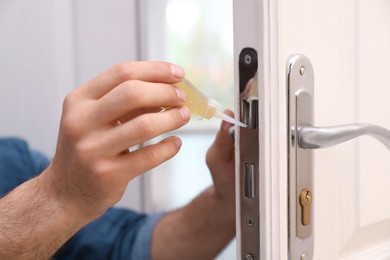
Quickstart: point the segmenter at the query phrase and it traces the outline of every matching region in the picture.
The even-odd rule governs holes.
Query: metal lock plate
[[[288,161],[289,201],[289,247],[290,259],[300,259],[303,254],[308,259],[312,259],[313,253],[313,227],[314,223],[313,214],[314,203],[313,196],[313,151],[310,149],[304,149],[299,146],[298,141],[298,134],[300,127],[313,125],[313,109],[314,83],[313,68],[309,60],[304,55],[296,55],[291,57],[288,61],[287,79],[288,103],[288,138],[289,142],[288,146],[289,154]]]
[[[253,259],[259,259],[259,249],[260,239],[259,235],[260,231],[259,220],[259,148],[258,144],[259,142],[258,124],[259,126],[258,113],[258,95],[257,72],[258,67],[257,52],[252,48],[244,48],[239,55],[239,63],[240,117],[241,121],[249,126],[246,128],[240,128],[239,133],[240,146],[239,151],[239,167],[240,171],[239,176],[239,184],[238,193],[240,201],[239,205],[241,231],[240,238],[241,244],[242,258]]]

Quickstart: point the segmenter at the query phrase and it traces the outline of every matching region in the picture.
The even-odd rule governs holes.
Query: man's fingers
[[[233,139],[232,139],[229,131],[232,126],[232,124],[228,122],[224,121],[222,121],[220,130],[217,135],[215,140],[214,144],[220,146],[233,145],[234,143]],[[224,113],[232,117],[234,117],[234,113],[230,110],[225,110]]]
[[[177,137],[170,137],[156,144],[150,145],[142,148],[136,151],[121,156],[118,163],[125,171],[121,171],[129,175],[128,178],[130,180],[139,175],[153,168],[170,159],[178,153],[182,144],[181,140]]]
[[[174,108],[161,113],[157,113],[145,114],[137,117],[116,127],[113,128],[107,132],[106,138],[100,139],[101,147],[105,147],[111,153],[116,153],[149,140],[164,133],[174,130],[188,123],[190,116],[189,110],[185,107],[178,108]]]
[[[97,106],[95,107],[96,119],[105,123],[124,117],[136,110],[160,107],[174,107],[183,105],[185,95],[183,91],[168,84],[143,82],[136,80],[133,80],[124,82],[97,101]]]
[[[135,80],[166,83],[170,84],[178,82],[184,78],[184,71],[180,66],[165,62],[126,62],[117,65],[99,75],[94,79],[84,84],[79,90],[83,95],[85,97],[93,99],[99,99],[121,83],[130,80]]]
[[[217,134],[215,139],[213,143],[210,147],[207,153],[206,160],[207,165],[211,166],[212,165],[218,165],[218,164],[222,165],[228,161],[234,156],[233,151],[234,153],[234,141],[229,134],[229,130],[232,125],[230,122],[222,121],[220,130]],[[223,111],[228,115],[234,117],[233,111],[229,110]]]

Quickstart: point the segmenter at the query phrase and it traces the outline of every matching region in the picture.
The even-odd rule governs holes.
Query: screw
[[[248,253],[246,256],[246,260],[254,260],[254,256],[252,254]]]
[[[300,257],[300,260],[307,260],[307,256],[306,253],[302,253]]]
[[[246,54],[244,57],[245,64],[250,65],[252,62],[252,58],[251,54]]]
[[[303,65],[300,69],[300,73],[302,77],[305,73],[305,68]]]
[[[246,220],[246,224],[250,227],[254,225],[255,223],[254,219],[250,217],[247,217]]]

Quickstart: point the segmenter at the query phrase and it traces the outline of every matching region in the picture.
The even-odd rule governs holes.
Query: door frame
[[[259,239],[259,253],[260,259],[288,259],[288,226],[287,159],[287,104],[287,93],[285,83],[286,64],[280,64],[278,49],[278,1],[264,0],[249,0],[245,1],[233,0],[234,22],[234,55],[235,77],[235,105],[236,109],[240,107],[239,82],[239,72],[238,61],[241,50],[246,47],[252,47],[258,51],[258,81],[259,105],[258,109],[259,121],[259,177],[257,182],[259,189],[259,228],[260,232]],[[237,239],[237,259],[242,258],[241,227],[244,223],[240,216],[240,159],[239,149],[236,149],[236,183]],[[240,147],[240,139],[236,138],[236,147]],[[236,128],[236,137],[240,130]]]

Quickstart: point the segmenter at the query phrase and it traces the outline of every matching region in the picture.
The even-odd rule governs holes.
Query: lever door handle
[[[349,124],[336,126],[326,127],[301,127],[298,131],[298,142],[300,147],[306,149],[316,149],[330,147],[363,135],[368,135],[374,137],[386,146],[390,151],[390,130],[384,128],[376,125],[364,123],[357,123],[353,124]]]
[[[374,137],[386,146],[390,151],[390,130],[376,125],[364,123],[357,123],[326,127],[314,127],[314,70],[310,61],[306,56],[297,54],[290,57],[287,63],[287,112],[288,118],[287,123],[288,157],[287,155],[288,171],[288,204],[289,216],[288,220],[289,234],[289,254],[291,259],[312,259],[314,254],[314,230],[315,220],[313,217],[316,200],[316,196],[314,188],[314,149],[324,148],[333,146],[360,136],[367,135]]]

